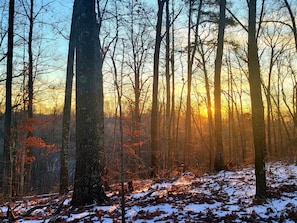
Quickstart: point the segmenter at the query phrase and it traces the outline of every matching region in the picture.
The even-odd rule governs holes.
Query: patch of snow
[[[131,193],[126,194],[126,214],[127,222],[134,222],[138,223],[147,222],[209,222],[213,221],[218,222],[297,222],[297,167],[292,164],[285,164],[281,162],[267,163],[267,185],[270,196],[264,204],[255,204],[254,199],[256,189],[255,182],[254,169],[250,167],[234,171],[222,171],[217,174],[205,174],[201,177],[197,177],[191,173],[183,173],[178,178],[154,182],[150,180],[142,181],[135,181],[138,186],[136,190]],[[67,211],[70,212],[70,198],[65,200],[60,217],[68,222],[105,222],[110,223],[121,219],[120,193],[110,192],[111,198],[113,205],[107,206],[97,206],[85,209],[78,213],[73,213],[66,215]],[[45,216],[42,220],[36,218],[36,220],[25,220],[19,217],[18,223],[34,223],[47,222],[51,216],[51,212],[46,207],[38,210],[34,211],[34,215]],[[36,205],[37,201],[28,199],[27,201],[15,203],[15,210],[18,216],[30,209],[30,206]],[[5,214],[8,207],[3,204],[0,208],[0,212]]]

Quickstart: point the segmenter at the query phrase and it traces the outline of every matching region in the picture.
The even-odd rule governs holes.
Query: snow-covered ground
[[[134,191],[126,194],[126,222],[176,222],[180,223],[195,222],[297,222],[297,166],[292,164],[286,164],[282,162],[267,163],[267,176],[268,198],[264,205],[254,201],[255,191],[255,182],[254,169],[251,167],[233,171],[222,171],[214,175],[211,174],[198,177],[189,172],[170,179],[154,181],[150,180],[138,181],[133,181]],[[108,223],[121,222],[121,216],[120,195],[118,191],[110,191],[108,194],[111,200],[111,206],[99,206],[83,207],[79,209],[72,209],[69,205],[71,198],[65,200],[64,204],[56,222],[101,222]],[[37,199],[27,199],[26,202],[19,202],[9,204],[13,208],[19,223],[27,222],[33,223],[48,222],[61,198],[56,196],[42,202]],[[44,205],[46,206],[37,209],[25,218],[21,218],[27,210],[38,205]],[[7,206],[7,202],[1,208],[2,216],[6,216]],[[54,203],[51,205],[45,204]]]

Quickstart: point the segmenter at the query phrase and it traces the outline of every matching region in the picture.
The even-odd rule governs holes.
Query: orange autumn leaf
[[[28,137],[26,140],[26,145],[29,147],[39,148],[43,148],[46,147],[46,144],[43,139],[42,139],[38,137],[30,136],[32,137]]]
[[[47,145],[46,148],[46,155],[48,155],[54,153],[59,152],[59,148],[56,148],[58,147],[54,144],[50,144],[52,145]]]
[[[25,163],[30,164],[37,159],[36,158],[35,156],[26,156],[25,159]]]

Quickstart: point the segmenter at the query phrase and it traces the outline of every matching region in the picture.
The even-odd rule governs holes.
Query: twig
[[[49,222],[47,223],[52,223],[56,222],[57,219],[62,209],[62,208],[64,202],[67,198],[67,196],[69,192],[69,190],[65,192],[63,196],[63,198],[61,202],[54,212],[50,219],[49,218]]]
[[[51,204],[38,205],[31,208],[22,215],[22,217],[27,217],[28,216],[34,211],[38,209],[43,209],[41,208],[47,207],[53,205],[53,203],[49,203]]]
[[[8,204],[7,209],[8,207],[7,212],[7,218],[9,222],[14,222],[16,219],[15,213],[14,212],[12,208],[11,210],[11,208]]]

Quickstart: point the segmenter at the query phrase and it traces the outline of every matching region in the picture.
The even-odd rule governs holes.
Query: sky
[[[68,39],[71,22],[73,0],[40,0],[34,2],[37,4],[34,11],[39,11],[41,5],[46,5],[36,19],[37,21],[34,31],[36,38],[34,41],[35,47],[35,55],[40,51],[42,54],[43,61],[39,61],[43,66],[40,72],[41,74],[35,84],[40,93],[50,89],[51,91],[51,96],[49,96],[40,107],[47,106],[48,102],[55,100],[63,100],[63,87],[66,77],[66,68],[68,48]],[[242,15],[243,21],[247,16],[247,12],[246,1],[229,1],[234,3],[232,9],[234,13]],[[180,32],[177,31],[176,36],[176,42],[181,47],[181,42],[178,42],[178,37],[184,41],[186,41],[186,37],[182,38],[185,33],[185,24],[180,25]],[[24,56],[25,49],[24,47],[19,49],[19,51],[15,53],[19,58]],[[28,26],[23,32],[23,27],[17,30],[17,35],[24,35],[24,32],[28,31]],[[4,73],[5,69],[5,60],[0,65],[1,73]],[[110,81],[106,79],[106,86],[110,88],[113,83],[112,77]],[[144,2],[156,5],[157,1],[155,0],[148,0]],[[235,32],[241,41],[245,41],[245,39],[235,30]],[[183,12],[183,17],[179,18],[179,22],[185,18],[186,10],[184,7]],[[22,66],[18,59],[18,70],[22,70]],[[111,63],[106,62],[106,70]],[[16,17],[25,21],[19,14]],[[152,16],[152,24],[154,25],[155,22]],[[270,3],[274,1],[271,0],[266,3]],[[175,29],[179,28],[177,23]],[[59,89],[58,93],[53,92]],[[110,0],[108,1],[112,3],[114,1]],[[177,3],[175,7],[179,7]],[[20,10],[19,6],[16,10]],[[105,37],[101,36],[101,40]],[[41,36],[43,39],[39,40]],[[54,98],[60,98],[58,99],[52,99]]]

